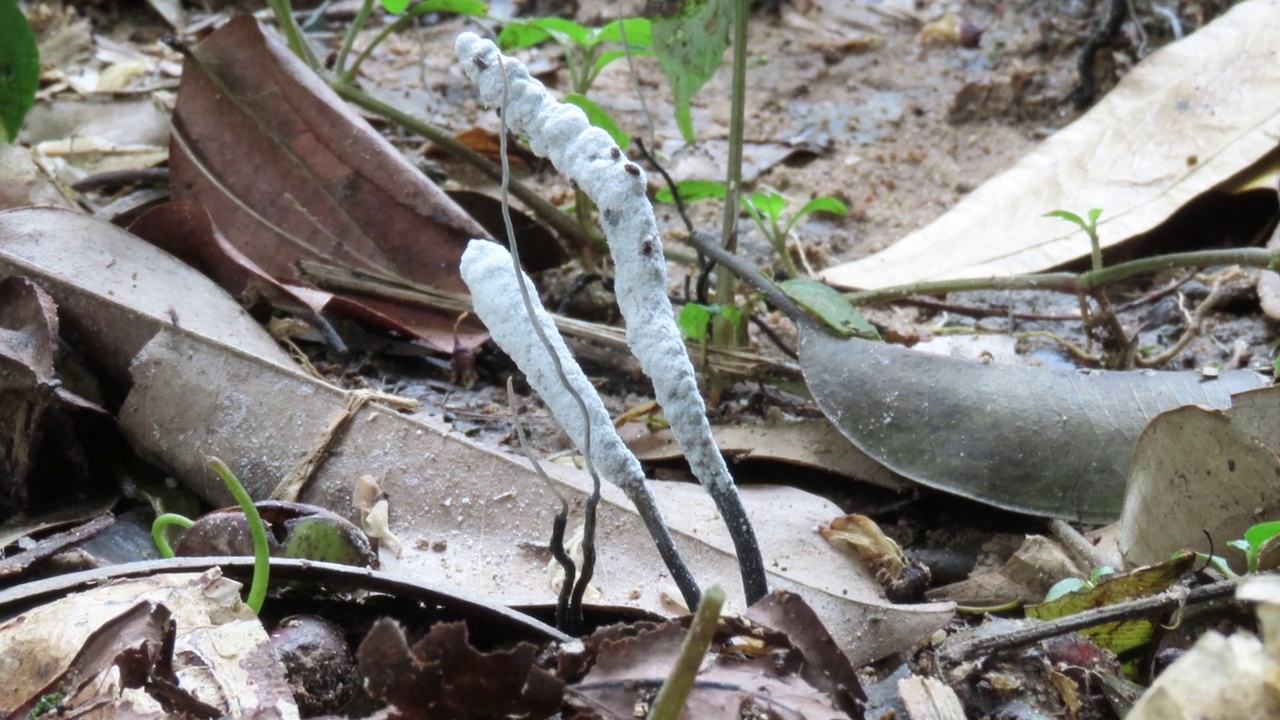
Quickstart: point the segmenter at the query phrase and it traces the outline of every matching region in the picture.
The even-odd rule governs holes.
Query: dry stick
[[[1157,356],[1147,359],[1139,359],[1137,363],[1139,367],[1157,367],[1171,360],[1179,354],[1200,332],[1205,318],[1212,309],[1219,303],[1223,296],[1223,288],[1226,282],[1235,278],[1241,274],[1237,268],[1220,274],[1215,280],[1209,294],[1188,319],[1185,330],[1173,346]]]
[[[925,281],[872,290],[849,293],[847,297],[856,304],[860,305],[887,301],[911,296],[975,290],[1046,290],[1076,294],[1128,278],[1155,272],[1162,269],[1224,265],[1237,265],[1280,270],[1280,249],[1242,248],[1227,250],[1212,250],[1177,253],[1119,263],[1098,271],[1091,271],[1078,274],[1062,272],[1012,276],[949,280]]]
[[[510,177],[509,159],[507,153],[507,128],[506,121],[509,92],[505,70],[502,74],[503,80],[499,138],[502,175],[501,184],[501,208],[514,274],[526,313],[540,341],[550,356],[557,376],[576,403],[583,420],[583,449],[586,469],[592,480],[593,488],[584,507],[583,564],[576,583],[566,575],[565,584],[572,586],[568,601],[568,627],[560,628],[572,634],[580,632],[582,623],[582,597],[594,571],[595,553],[595,531],[597,510],[601,495],[601,483],[591,458],[592,444],[590,415],[582,395],[569,381],[565,374],[560,356],[556,352],[542,324],[537,322],[528,286],[528,278],[521,271],[517,238],[510,215],[508,189]],[[499,67],[503,60],[499,54]]]
[[[1049,523],[1050,532],[1071,554],[1082,560],[1092,569],[1107,565],[1107,560],[1093,543],[1072,526],[1060,519],[1052,519]]]
[[[629,346],[654,384],[655,394],[695,475],[716,504],[735,547],[748,603],[753,603],[769,592],[759,544],[727,466],[711,434],[697,380],[666,293],[666,267],[656,221],[646,195],[647,183],[642,169],[629,161],[605,131],[591,126],[581,109],[557,102],[517,59],[507,57],[499,67],[497,46],[471,33],[462,33],[455,46],[465,71],[479,87],[482,100],[492,105],[500,99],[503,86],[495,72],[508,76],[510,95],[506,116],[513,129],[527,135],[532,152],[549,157],[559,170],[576,183],[597,203],[616,269],[615,286],[619,307],[624,317]]]
[[[1031,621],[1031,625],[997,635],[959,640],[943,646],[940,653],[944,661],[962,662],[984,654],[1021,647],[1047,638],[1092,627],[1101,624],[1156,615],[1182,606],[1226,598],[1235,592],[1237,584],[1236,580],[1226,580],[1188,590],[1181,587],[1172,588],[1156,595],[1140,598],[1086,611],[1052,621]]]

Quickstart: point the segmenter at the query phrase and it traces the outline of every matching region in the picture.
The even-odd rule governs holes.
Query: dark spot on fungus
[[[610,152],[611,158],[614,160],[618,160],[621,156],[621,152],[619,148],[615,146],[616,147],[611,147]]]
[[[487,69],[488,65],[486,61],[480,56],[475,56],[473,60],[474,65],[481,70]]]
[[[641,254],[646,257],[652,257],[654,250],[654,243],[650,238],[643,241],[641,248]]]
[[[619,212],[615,209],[607,208],[602,210],[602,217],[604,224],[611,225],[617,224]]]
[[[640,176],[640,168],[636,165],[632,163],[627,163],[623,166],[626,172],[633,176]]]

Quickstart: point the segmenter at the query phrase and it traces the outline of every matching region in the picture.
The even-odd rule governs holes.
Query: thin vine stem
[[[362,4],[346,33],[335,63],[335,70],[342,75],[345,63],[358,34],[363,28],[372,13],[374,0],[363,0]],[[351,79],[344,74],[344,79]]]
[[[585,467],[592,480],[593,490],[584,507],[583,562],[569,602],[569,624],[573,632],[580,632],[582,624],[582,598],[593,574],[595,558],[594,538],[597,507],[601,496],[601,482],[592,462],[592,437],[591,418],[584,399],[565,374],[561,360],[535,313],[530,293],[520,266],[517,235],[514,230],[509,208],[508,185],[510,177],[509,159],[507,153],[507,133],[506,114],[508,105],[509,83],[502,54],[496,53],[503,84],[503,94],[500,110],[501,125],[499,135],[502,174],[501,187],[501,208],[516,280],[527,315],[541,343],[551,358],[556,374],[577,405],[583,420],[583,450]]]

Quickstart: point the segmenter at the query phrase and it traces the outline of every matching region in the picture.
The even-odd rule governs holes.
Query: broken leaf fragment
[[[382,618],[371,628],[357,651],[357,658],[367,693],[391,706],[387,716],[397,720],[440,718],[476,718],[513,715],[548,716],[560,706],[564,683],[535,664],[537,647],[524,641],[507,650],[481,652],[469,643],[466,623],[436,623],[420,641],[410,646],[404,630],[394,621]]]

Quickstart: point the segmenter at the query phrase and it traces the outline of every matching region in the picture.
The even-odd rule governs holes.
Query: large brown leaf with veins
[[[311,258],[400,277],[451,291],[465,291],[456,267],[467,240],[488,234],[344,104],[312,71],[264,33],[252,17],[241,15],[192,48],[184,73],[173,120],[170,163],[175,198],[201,203],[232,243],[273,277],[294,280],[297,259]]]

